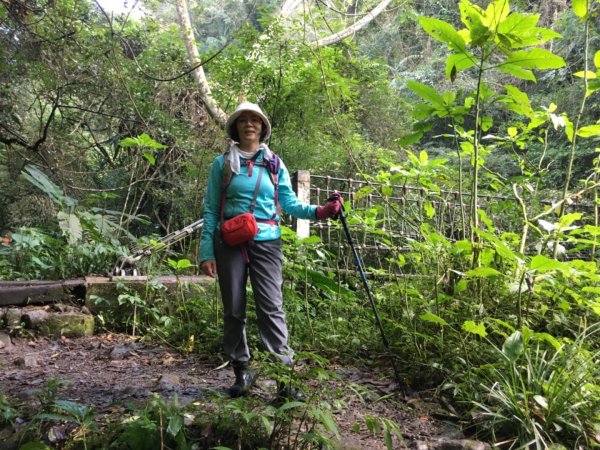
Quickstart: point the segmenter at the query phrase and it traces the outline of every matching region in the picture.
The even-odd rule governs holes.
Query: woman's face
[[[240,144],[255,144],[259,143],[263,125],[262,119],[256,114],[250,111],[244,111],[236,120],[236,127],[240,140]]]

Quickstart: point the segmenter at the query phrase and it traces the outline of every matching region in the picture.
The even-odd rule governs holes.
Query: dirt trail
[[[198,354],[183,356],[166,347],[140,342],[124,335],[105,334],[84,338],[51,340],[46,338],[27,339],[19,338],[7,343],[0,351],[0,391],[23,410],[35,411],[39,406],[38,394],[48,388],[48,380],[60,380],[57,398],[72,401],[94,407],[100,414],[120,414],[131,409],[131,405],[142,404],[155,392],[165,399],[177,396],[182,405],[221,391],[223,395],[232,380],[231,368],[220,368]],[[334,368],[343,379],[326,382],[339,391],[344,407],[334,414],[343,439],[342,449],[384,449],[383,437],[371,434],[365,424],[365,417],[372,416],[387,418],[399,424],[404,441],[395,443],[395,448],[443,449],[450,448],[467,448],[461,432],[451,418],[438,404],[427,400],[427,393],[415,393],[406,397],[394,392],[392,384],[376,380],[366,371],[353,367]],[[252,394],[270,402],[275,396],[275,382],[262,378],[253,389]],[[353,384],[361,386],[361,397],[349,386]]]

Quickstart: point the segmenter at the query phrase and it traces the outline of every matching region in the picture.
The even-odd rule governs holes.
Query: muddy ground
[[[0,391],[23,411],[35,411],[39,406],[39,393],[47,389],[49,380],[60,380],[57,398],[91,406],[100,414],[124,415],[131,412],[135,405],[143,405],[155,393],[166,399],[177,397],[181,404],[193,406],[195,400],[208,398],[216,393],[225,393],[233,378],[230,367],[221,367],[197,354],[183,355],[167,347],[140,341],[124,335],[103,334],[80,338],[13,338],[12,342],[3,337],[4,347],[0,349]],[[365,419],[370,416],[386,418],[398,424],[404,440],[395,440],[394,448],[442,449],[485,448],[483,444],[465,440],[455,416],[435,400],[432,392],[418,392],[404,393],[397,390],[394,381],[376,378],[364,368],[352,367],[330,367],[341,379],[327,381],[341,402],[334,415],[342,438],[339,449],[386,449],[382,433],[371,433],[365,424]],[[264,377],[259,379],[251,394],[269,403],[275,398],[275,382]],[[0,436],[7,444],[0,445],[0,449],[10,447],[9,431],[6,427]]]

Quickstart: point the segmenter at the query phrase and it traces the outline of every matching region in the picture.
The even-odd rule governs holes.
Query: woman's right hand
[[[213,258],[212,260],[208,260],[204,261],[201,265],[201,269],[204,274],[210,277],[215,278],[217,272],[216,267],[216,262]]]

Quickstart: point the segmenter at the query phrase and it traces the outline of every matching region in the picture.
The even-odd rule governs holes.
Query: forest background
[[[599,145],[600,2],[587,0],[509,1],[414,0],[373,2],[213,1],[143,2],[144,16],[113,15],[97,4],[81,0],[0,1],[0,109],[0,180],[1,279],[58,279],[108,272],[119,256],[200,219],[210,161],[226,147],[222,118],[243,98],[259,103],[273,122],[271,145],[291,171],[308,170],[314,175],[369,182],[347,197],[348,220],[354,229],[386,249],[385,256],[372,260],[376,297],[391,344],[406,383],[447,391],[478,436],[510,446],[562,444],[568,448],[598,446],[599,420],[598,370],[600,295],[597,272]],[[367,354],[385,354],[355,277],[340,274],[339,223],[328,224],[339,232],[334,240],[318,235],[302,240],[286,232],[286,293],[291,321],[305,324],[294,331],[295,346],[330,356],[354,358],[358,346]],[[157,333],[185,348],[191,335],[218,350],[218,328],[203,323],[183,327],[143,299],[147,312],[136,317],[138,329]],[[198,237],[151,259],[148,269],[154,273],[195,273]],[[458,205],[452,226],[439,219],[449,191]],[[408,209],[398,193],[411,187],[423,197]],[[394,233],[402,221],[412,224],[412,235]]]

